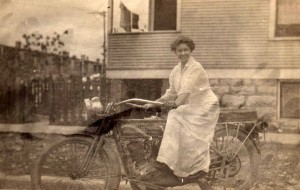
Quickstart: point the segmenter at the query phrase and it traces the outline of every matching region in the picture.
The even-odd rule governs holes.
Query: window
[[[271,37],[280,38],[291,38],[300,37],[300,0],[271,0]]]
[[[115,33],[141,32],[158,31],[168,31],[177,30],[178,26],[177,22],[178,16],[178,0],[113,0],[112,28],[112,32]]]
[[[300,82],[282,82],[280,92],[281,92],[280,99],[280,112],[281,118],[300,118]]]

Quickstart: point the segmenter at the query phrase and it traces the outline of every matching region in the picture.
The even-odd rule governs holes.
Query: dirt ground
[[[257,182],[255,186],[250,189],[253,190],[300,190],[300,145],[297,146],[276,144],[267,144],[262,147],[262,153],[261,158],[260,171],[257,178]],[[0,189],[30,189],[29,178],[30,168],[32,162],[36,157],[35,152],[39,152],[47,146],[53,139],[49,137],[43,140],[34,138],[29,140],[27,136],[16,136],[11,134],[9,135],[1,135],[0,164],[0,177],[5,174],[13,177],[20,176],[27,176],[27,180],[20,182],[13,180],[0,181]],[[182,190],[187,189],[185,190],[199,189],[197,186],[189,185],[190,186],[178,188]],[[121,190],[130,189],[128,185],[119,187]],[[11,139],[7,143],[3,143],[5,138]],[[59,137],[60,139],[65,137]]]
[[[275,144],[266,144],[262,149],[262,154],[261,159],[262,157],[260,168],[260,172],[258,176],[257,183],[251,190],[257,190],[255,189],[264,190],[300,190],[300,145],[296,146]]]

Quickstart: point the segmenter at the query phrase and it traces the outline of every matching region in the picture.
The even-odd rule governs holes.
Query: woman
[[[209,148],[213,138],[215,126],[217,122],[219,114],[219,105],[217,97],[211,90],[207,74],[199,62],[196,61],[191,55],[195,47],[193,40],[188,37],[180,36],[171,45],[171,50],[175,52],[180,61],[172,70],[169,77],[169,88],[163,96],[157,100],[175,108],[169,112],[163,137],[157,159],[158,162],[166,164],[173,172],[176,176],[184,178],[198,173],[202,171],[208,172],[210,163]],[[155,106],[151,104],[146,104],[145,106],[147,109]]]

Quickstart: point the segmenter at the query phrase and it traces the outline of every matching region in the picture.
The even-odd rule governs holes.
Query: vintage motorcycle
[[[166,189],[169,187],[156,185],[150,181],[141,180],[138,178],[148,172],[149,166],[155,161],[159,148],[163,133],[166,120],[158,116],[156,112],[154,116],[137,119],[132,119],[128,118],[128,114],[134,110],[141,112],[142,105],[146,103],[152,103],[163,107],[162,102],[158,102],[135,98],[115,103],[109,103],[106,107],[103,113],[98,113],[91,116],[91,122],[81,135],[73,135],[49,146],[34,163],[31,175],[32,188],[35,190],[73,190],[90,189],[101,190],[129,189],[128,181],[132,190],[151,189]],[[203,177],[188,182],[189,187],[204,189],[249,189],[254,183],[259,170],[259,156],[264,132],[269,125],[265,122],[258,119],[255,111],[243,111],[225,110],[220,113],[219,120],[215,130],[213,141],[210,147],[210,152],[211,162],[209,172]],[[125,105],[131,108],[124,111],[118,111],[118,108]],[[171,185],[171,187],[180,185],[184,186],[186,183]]]

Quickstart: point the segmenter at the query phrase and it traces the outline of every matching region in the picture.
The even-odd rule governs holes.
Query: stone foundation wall
[[[243,109],[252,109],[257,111],[259,117],[265,116],[271,124],[275,125],[277,122],[277,80],[265,79],[211,79],[210,81],[212,89],[218,97],[222,108]]]

